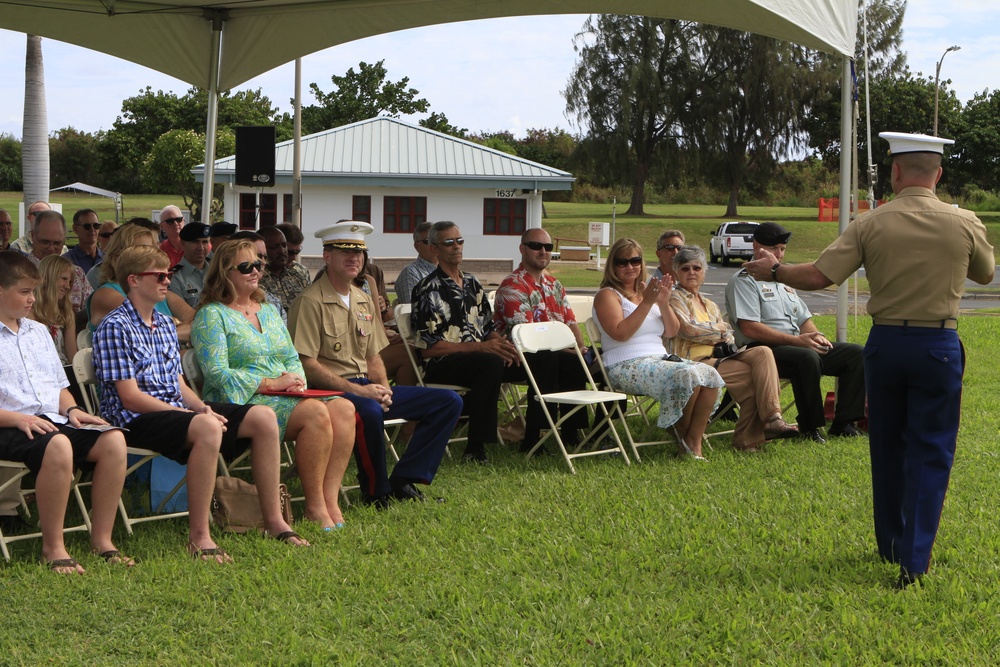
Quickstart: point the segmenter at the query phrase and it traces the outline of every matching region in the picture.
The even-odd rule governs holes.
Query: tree
[[[468,132],[468,128],[461,128],[451,125],[445,114],[439,114],[433,111],[428,118],[418,121],[420,126],[449,135],[461,138],[465,138]]]
[[[864,78],[867,72],[869,90],[889,80],[909,76],[905,52],[901,51],[902,25],[906,7],[906,0],[859,0],[860,7],[854,69],[857,82],[857,93],[863,126],[866,107],[864,94],[865,88]],[[831,167],[839,164],[840,141],[841,98],[839,88],[834,88],[823,98],[817,100],[803,126],[809,138],[808,145],[817,151]],[[841,57],[822,56],[825,66],[833,76],[840,77]],[[859,130],[859,155],[865,155],[866,136]],[[865,67],[864,37],[866,29],[868,40],[868,68]],[[873,121],[877,111],[872,109]]]
[[[698,28],[696,57],[697,71],[691,79],[696,93],[680,118],[685,144],[698,151],[729,192],[726,216],[737,216],[740,191],[752,174],[768,175],[780,157],[806,141],[801,129],[801,120],[821,93],[833,87],[836,81],[820,64],[818,53],[801,46],[752,33],[705,25]]]
[[[22,142],[10,134],[0,133],[0,191],[21,191],[23,187],[22,176]]]
[[[25,87],[22,144],[23,195],[25,208],[36,201],[48,201],[50,185],[49,174],[49,151],[43,62],[40,37],[27,34],[25,69]]]
[[[587,127],[590,147],[604,153],[593,158],[603,160],[609,172],[624,180],[631,174],[632,197],[627,214],[642,215],[644,211],[645,187],[655,159],[665,144],[675,143],[679,133],[678,114],[687,102],[690,92],[686,85],[686,72],[690,66],[690,40],[694,24],[646,17],[603,15],[588,18],[574,43],[578,58],[564,94],[567,114],[574,116],[579,124]]]
[[[97,176],[98,138],[91,134],[68,127],[59,130],[49,138],[51,181],[59,186],[77,182],[94,184]]]
[[[149,192],[148,188],[138,177],[141,168],[158,138],[170,130],[188,130],[204,134],[208,110],[208,93],[198,88],[192,88],[182,97],[147,87],[137,95],[122,101],[122,112],[100,143],[100,168],[106,179],[106,187],[132,193]],[[244,125],[276,125],[279,140],[290,138],[290,120],[286,114],[279,114],[267,96],[259,89],[234,92],[226,91],[219,95],[218,116],[218,127],[220,131]]]
[[[430,106],[426,99],[418,98],[419,90],[408,87],[410,78],[406,77],[394,83],[387,81],[387,73],[383,59],[372,65],[361,61],[357,73],[352,66],[343,76],[332,75],[331,80],[335,87],[330,93],[323,92],[315,82],[308,86],[319,104],[302,107],[302,134],[311,134],[382,115],[397,118],[401,115],[410,115],[426,112]]]
[[[193,167],[204,162],[205,154],[205,136],[192,130],[171,130],[161,135],[154,144],[141,169],[141,175],[146,185],[156,192],[180,195],[184,199],[185,208],[191,209],[195,218],[208,219],[200,216],[202,186],[197,183],[191,171]],[[235,135],[231,130],[224,128],[218,132],[216,140],[216,159],[232,154],[235,150]]]
[[[1000,191],[1000,91],[984,91],[975,95],[966,105],[959,119],[945,128],[954,130],[953,136],[956,142],[946,166],[945,173],[953,184],[962,184],[964,190],[970,184],[983,190]],[[941,136],[949,136],[948,132],[942,131]]]

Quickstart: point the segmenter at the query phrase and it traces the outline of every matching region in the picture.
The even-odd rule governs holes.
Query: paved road
[[[731,277],[741,270],[741,263],[735,262],[730,268],[717,265],[710,265],[702,292],[723,308],[725,287]],[[836,312],[836,291],[831,289],[814,292],[799,291],[799,294],[814,314],[831,314]],[[962,301],[961,308],[965,310],[988,308],[1000,308],[1000,292],[993,294],[966,294]],[[568,288],[568,293],[593,294],[597,289],[589,288]],[[867,302],[868,294],[857,294],[858,308],[864,313],[863,307]],[[997,271],[990,286],[1000,289],[1000,271]],[[850,307],[855,304],[855,295],[851,292],[848,301]],[[967,287],[982,287],[968,280]],[[650,273],[656,269],[656,265],[649,265]],[[863,268],[858,275],[864,276]],[[852,281],[847,281],[850,288]]]

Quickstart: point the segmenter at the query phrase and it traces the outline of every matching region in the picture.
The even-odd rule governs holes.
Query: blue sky
[[[341,74],[360,61],[375,62],[383,58],[393,81],[408,75],[411,84],[431,103],[431,110],[445,113],[453,124],[475,131],[509,130],[518,135],[531,128],[573,128],[565,117],[562,93],[574,63],[573,36],[583,24],[585,15],[499,19],[430,27],[366,39],[310,55],[303,60],[303,104],[313,103],[307,84],[314,81],[327,91],[331,89],[330,74]],[[952,0],[948,3],[929,0],[909,0],[904,27],[904,44],[911,70],[932,76],[938,59],[947,47],[957,43],[963,50],[947,54],[942,70],[942,79],[950,79],[954,90],[964,102],[978,92],[1000,88],[1000,36],[994,28],[1000,18],[1000,5],[982,0]],[[180,81],[115,58],[51,40],[43,40],[50,132],[68,126],[90,132],[110,128],[120,111],[121,101],[148,86],[181,94],[189,87]],[[0,132],[20,136],[23,104],[24,35],[0,30]],[[290,111],[293,66],[285,65],[246,83],[241,88],[261,88],[282,111]]]

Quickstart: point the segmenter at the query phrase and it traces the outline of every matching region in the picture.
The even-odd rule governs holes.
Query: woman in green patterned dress
[[[230,240],[218,245],[207,270],[202,297],[192,328],[192,342],[205,378],[203,393],[205,400],[268,405],[276,412],[283,439],[295,441],[295,457],[305,496],[305,518],[329,530],[343,526],[343,517],[338,504],[340,486],[354,446],[355,436],[355,411],[350,401],[273,395],[269,392],[299,392],[306,389],[305,374],[288,333],[275,307],[264,300],[264,293],[258,286],[262,266],[253,243],[246,240]]]

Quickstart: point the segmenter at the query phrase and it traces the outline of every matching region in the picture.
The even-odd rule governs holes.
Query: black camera
[[[724,342],[714,344],[713,349],[712,358],[725,358],[737,354],[738,350],[737,346],[734,343]]]

